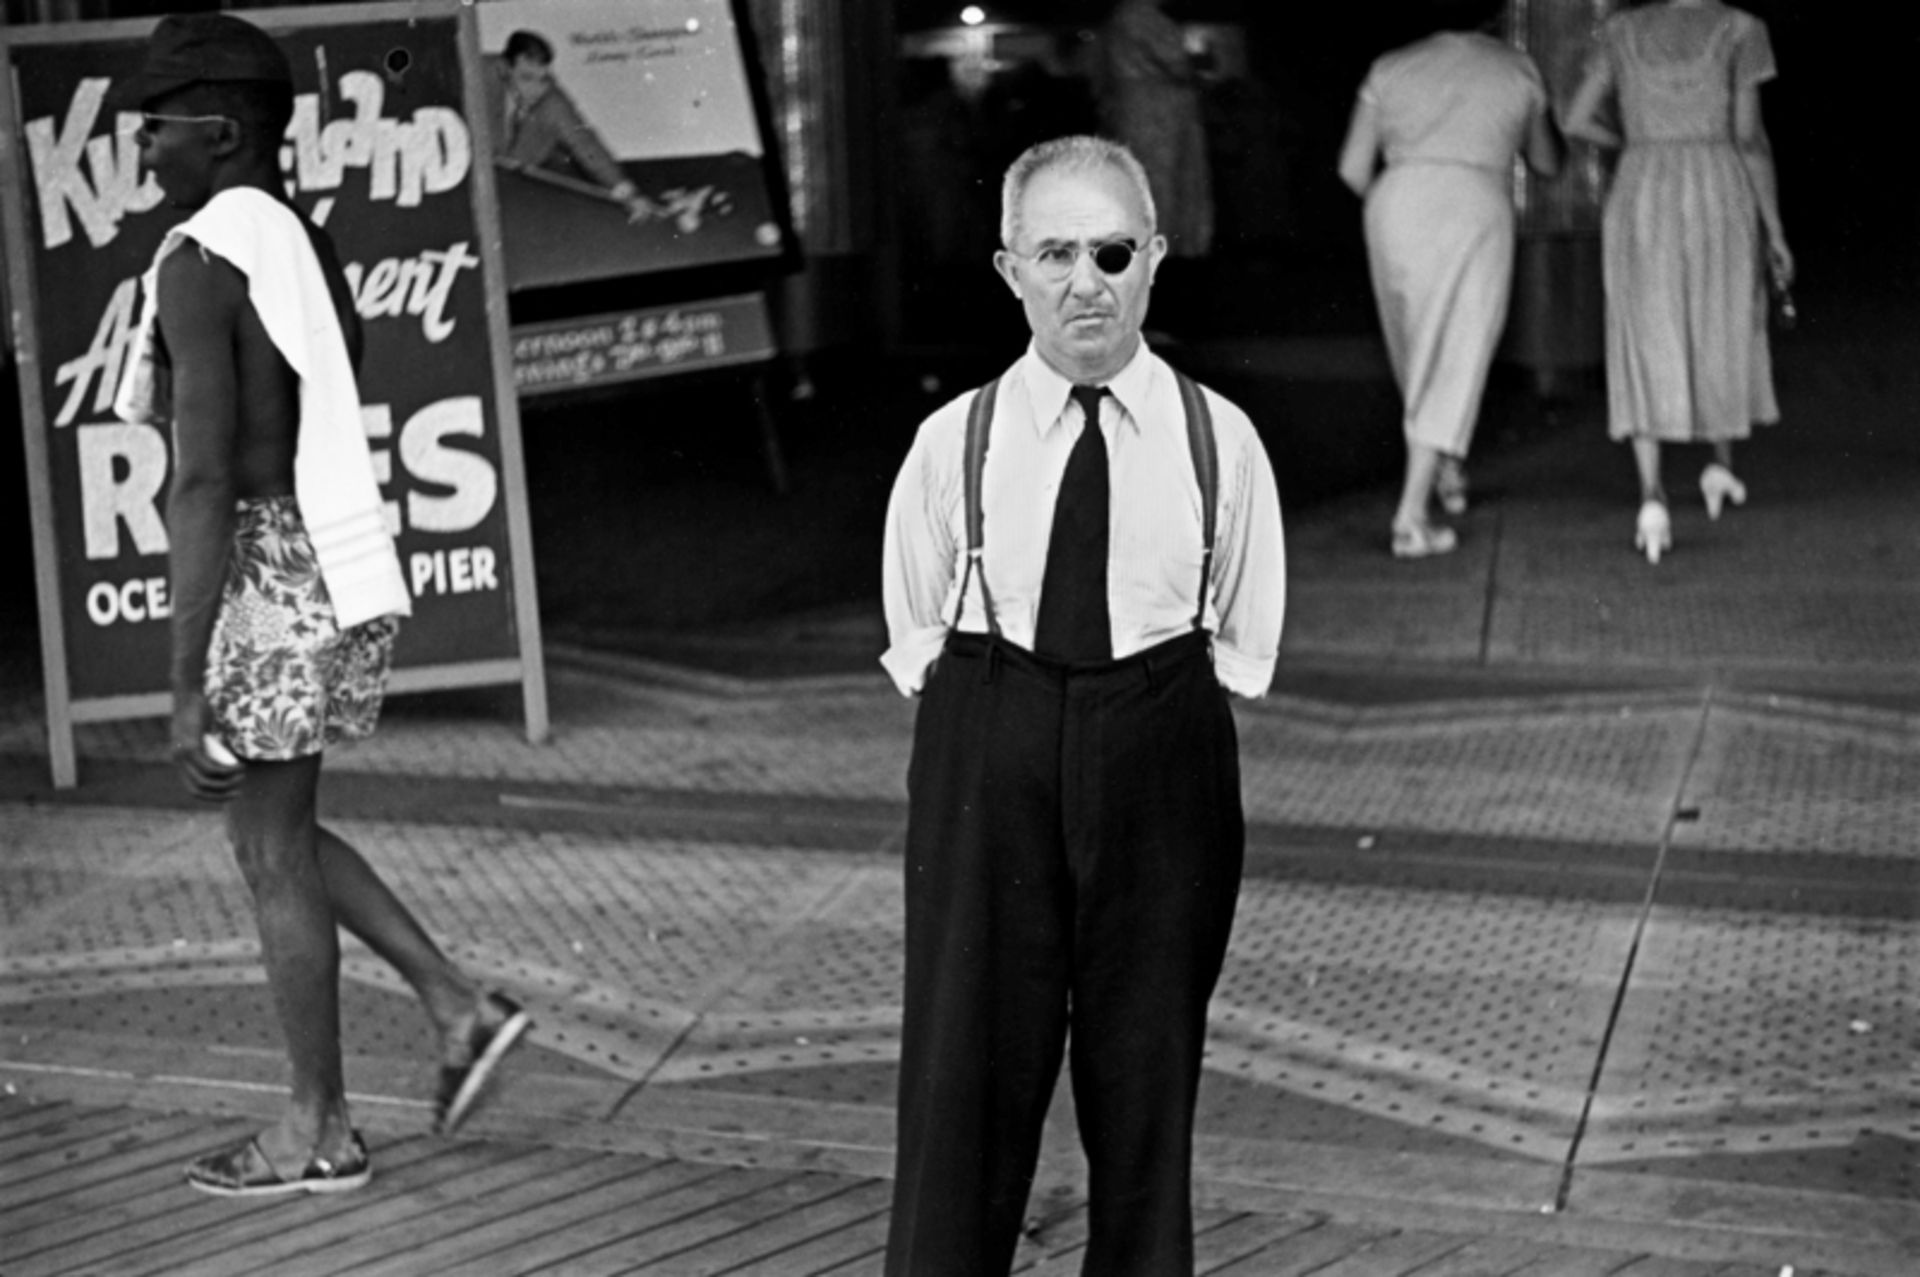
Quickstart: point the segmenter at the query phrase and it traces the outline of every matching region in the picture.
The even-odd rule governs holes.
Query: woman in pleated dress
[[[1610,437],[1632,443],[1642,491],[1634,544],[1655,564],[1672,546],[1672,522],[1662,478],[1662,445],[1707,442],[1714,452],[1698,483],[1710,518],[1746,500],[1746,486],[1733,474],[1733,443],[1749,438],[1753,426],[1778,421],[1766,327],[1765,270],[1790,283],[1794,263],[1782,230],[1771,151],[1761,116],[1759,88],[1777,69],[1765,23],[1718,0],[1664,0],[1608,19],[1565,121],[1568,134],[1623,149],[1602,222]]]
[[[1529,57],[1485,33],[1502,5],[1456,0],[1441,6],[1443,31],[1377,59],[1360,91],[1339,164],[1340,177],[1365,201],[1364,228],[1372,279],[1393,371],[1403,397],[1407,457],[1401,497],[1390,527],[1393,555],[1414,559],[1455,550],[1458,535],[1430,518],[1435,488],[1449,514],[1464,513],[1466,496],[1461,465],[1472,440],[1489,369],[1507,314],[1514,259],[1513,163],[1517,153],[1542,174],[1556,171],[1561,153],[1541,77]]]

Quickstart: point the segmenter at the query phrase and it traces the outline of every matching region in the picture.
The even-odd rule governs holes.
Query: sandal
[[[485,1024],[477,1017],[467,1032],[468,1060],[462,1065],[442,1065],[436,1098],[434,1128],[438,1134],[450,1134],[466,1117],[481,1094],[494,1069],[531,1026],[531,1018],[525,1009],[498,992],[487,994],[486,1003],[499,1016],[492,1024]]]
[[[1658,499],[1647,499],[1641,506],[1637,519],[1634,547],[1645,553],[1650,564],[1657,566],[1662,555],[1672,547],[1671,521],[1665,502]]]
[[[1469,487],[1461,459],[1443,455],[1439,460],[1435,475],[1434,492],[1442,508],[1448,515],[1458,517],[1467,511]]]
[[[257,1136],[223,1151],[208,1154],[190,1163],[186,1169],[187,1183],[196,1190],[217,1196],[236,1198],[260,1198],[345,1192],[365,1186],[372,1177],[370,1158],[359,1132],[352,1132],[348,1154],[342,1161],[312,1155],[298,1177],[285,1178],[261,1150]]]
[[[1699,483],[1710,519],[1718,520],[1727,501],[1736,506],[1743,505],[1747,498],[1746,486],[1725,466],[1717,462],[1708,465],[1701,474]]]
[[[1422,558],[1449,553],[1457,548],[1458,539],[1454,529],[1439,525],[1403,523],[1396,522],[1392,527],[1391,549],[1394,558],[1407,559]]]

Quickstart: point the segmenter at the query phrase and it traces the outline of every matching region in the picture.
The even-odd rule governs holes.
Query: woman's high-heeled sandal
[[[1422,558],[1449,553],[1457,548],[1458,538],[1453,529],[1443,526],[1395,522],[1392,527],[1391,549],[1394,557],[1404,559]]]
[[[1638,516],[1634,544],[1636,549],[1644,552],[1650,564],[1657,565],[1662,554],[1671,548],[1671,526],[1669,514],[1665,503],[1659,500],[1650,499],[1642,503]]]
[[[1442,456],[1439,461],[1435,474],[1434,493],[1444,511],[1449,515],[1459,517],[1467,511],[1469,486],[1462,461],[1457,458]]]
[[[1710,519],[1716,520],[1720,517],[1724,503],[1729,501],[1736,506],[1743,505],[1747,497],[1746,486],[1724,465],[1716,462],[1708,465],[1700,475],[1700,487]]]

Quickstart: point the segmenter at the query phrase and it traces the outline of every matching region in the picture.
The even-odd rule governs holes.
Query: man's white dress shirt
[[[1143,342],[1132,360],[1109,383],[1101,414],[1111,481],[1111,529],[1108,586],[1114,656],[1118,660],[1191,631],[1199,605],[1203,551],[1202,501],[1174,374]],[[892,490],[885,539],[882,592],[891,645],[880,660],[904,695],[918,693],[950,630],[989,631],[977,578],[959,598],[965,558],[964,445],[971,391],[938,410],[923,423]],[[1067,460],[1084,422],[1069,396],[1071,385],[1031,347],[1000,381],[982,480],[984,570],[1002,635],[1031,650],[1056,498]],[[1212,633],[1215,674],[1226,689],[1247,698],[1263,695],[1272,681],[1284,613],[1285,557],[1277,489],[1269,460],[1247,415],[1227,400],[1206,390],[1218,445],[1220,475],[1212,591],[1202,621]]]

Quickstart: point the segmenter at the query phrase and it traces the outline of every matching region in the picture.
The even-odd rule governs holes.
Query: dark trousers
[[[1236,731],[1199,632],[1115,663],[1071,668],[982,636],[954,635],[922,694],[910,771],[906,879],[906,969],[895,1194],[886,1270],[890,1277],[1006,1274],[1015,1252],[1050,1099],[1069,1037],[1071,1083],[1089,1169],[1091,1235],[1083,1270],[1091,1275],[1191,1273],[1191,1139],[1209,999],[1225,957],[1245,847]]]

